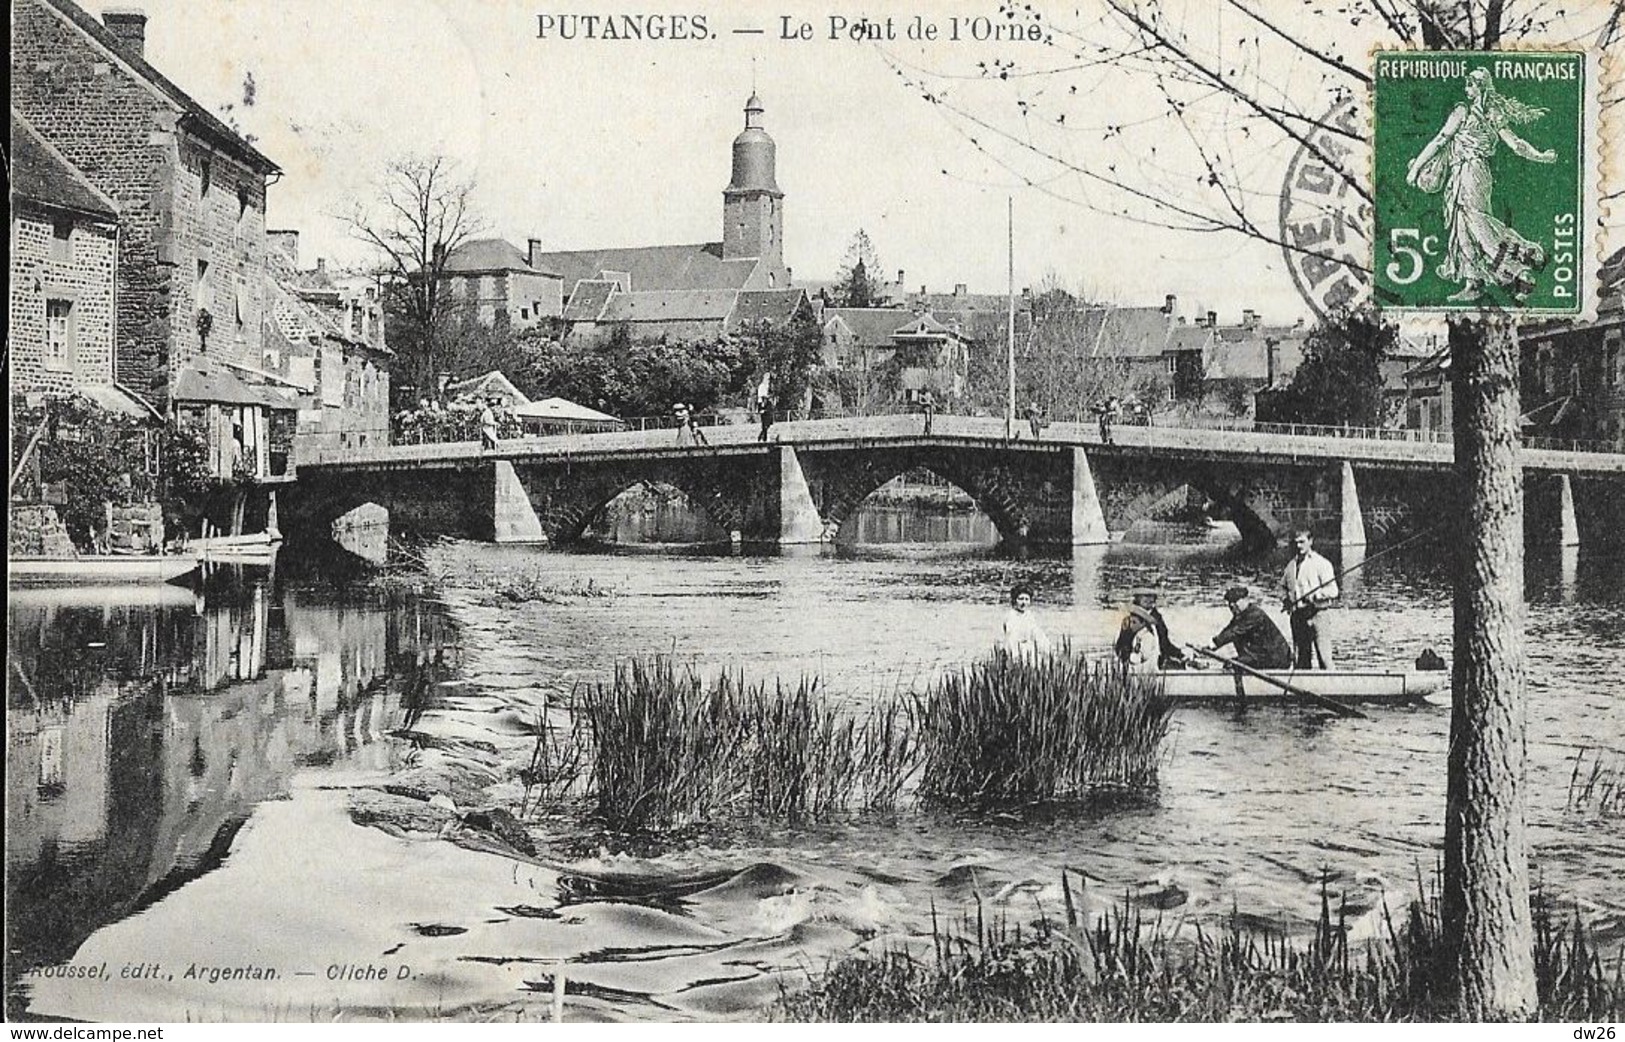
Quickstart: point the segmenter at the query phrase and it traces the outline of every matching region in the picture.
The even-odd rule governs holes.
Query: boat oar
[[[1335,712],[1341,716],[1368,719],[1367,715],[1353,707],[1279,679],[1235,660],[1215,653],[1205,648],[1187,644],[1188,648],[1205,657],[1216,661],[1228,668],[1263,681],[1304,700]]]

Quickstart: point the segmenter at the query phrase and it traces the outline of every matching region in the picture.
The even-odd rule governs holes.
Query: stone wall
[[[8,553],[13,556],[33,556],[71,558],[77,555],[71,540],[53,505],[23,505],[12,503],[9,510],[8,539]]]
[[[67,393],[80,384],[110,385],[114,379],[114,292],[116,236],[113,226],[68,218],[43,210],[18,207],[13,214],[10,264],[9,335],[12,390]],[[53,360],[47,348],[47,306],[51,300],[65,300],[69,304],[67,357]],[[55,224],[60,219],[72,226],[67,242],[56,239]]]

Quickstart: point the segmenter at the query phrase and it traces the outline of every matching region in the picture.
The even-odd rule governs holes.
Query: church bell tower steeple
[[[783,194],[776,182],[776,144],[762,127],[763,104],[753,92],[745,107],[745,127],[732,143],[732,178],[724,193],[723,256],[725,260],[754,257],[762,259],[768,285],[754,288],[786,288],[787,274],[784,267],[782,238]]]

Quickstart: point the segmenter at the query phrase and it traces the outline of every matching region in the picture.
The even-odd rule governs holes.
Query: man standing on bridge
[[[933,419],[937,404],[935,397],[931,390],[927,387],[920,396],[919,401],[924,417],[923,433],[927,436],[931,435]]]
[[[1324,611],[1339,595],[1335,573],[1329,561],[1314,551],[1312,533],[1300,528],[1294,534],[1295,555],[1286,565],[1282,578],[1284,608],[1288,611],[1297,668],[1330,670],[1334,667]]]

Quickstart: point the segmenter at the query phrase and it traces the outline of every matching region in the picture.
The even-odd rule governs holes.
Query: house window
[[[65,263],[71,263],[73,259],[73,242],[72,238],[73,220],[65,218],[59,218],[53,221],[53,237],[51,247],[51,259],[56,262]]]
[[[528,320],[530,316],[530,312],[528,307],[522,307],[520,310],[520,316],[522,320]]]
[[[195,286],[195,297],[198,310],[209,310],[213,302],[207,277],[210,265],[208,260],[200,258],[197,262],[197,276]]]
[[[206,198],[209,194],[212,186],[212,160],[206,157],[201,160],[200,167],[200,195]]]
[[[71,368],[74,344],[72,301],[65,299],[52,298],[46,301],[46,348],[45,363],[50,368],[61,370]]]
[[[237,196],[239,207],[238,221],[241,222],[247,217],[250,207],[250,195],[247,185],[238,187]]]
[[[1614,389],[1620,385],[1620,368],[1621,346],[1617,341],[1608,344],[1605,350],[1604,363],[1604,381],[1607,388]]]
[[[1175,376],[1177,368],[1176,361],[1176,356],[1171,354],[1166,357],[1166,371],[1169,376]]]
[[[236,283],[234,289],[234,315],[237,326],[242,327],[245,323],[248,309],[246,298],[246,284],[240,279]]]

